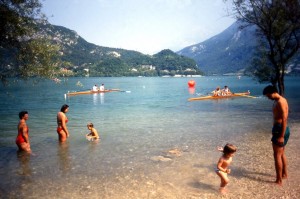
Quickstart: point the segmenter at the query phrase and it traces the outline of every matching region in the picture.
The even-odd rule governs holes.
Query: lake
[[[196,174],[191,170],[187,169],[183,179],[173,177],[178,174],[178,168],[182,168],[184,173],[185,165],[200,165],[208,162],[212,165],[216,163],[215,147],[230,142],[236,145],[247,136],[249,132],[258,133],[265,136],[269,136],[272,123],[271,101],[262,96],[262,91],[266,84],[259,84],[250,78],[246,77],[226,77],[213,76],[209,77],[183,78],[140,77],[100,78],[65,78],[58,84],[53,81],[42,81],[34,85],[32,81],[26,82],[19,82],[6,87],[0,86],[0,120],[0,197],[15,198],[127,198],[137,197],[144,198],[151,198],[151,188],[157,186],[166,189],[172,185],[190,180]],[[15,138],[17,134],[18,114],[21,110],[27,110],[29,114],[28,124],[33,155],[29,156],[17,153]],[[299,93],[300,85],[300,77],[286,77],[286,97],[289,101],[290,111],[289,124],[299,123],[300,117]],[[249,90],[254,98],[241,97],[217,100],[195,101],[189,102],[188,98],[208,94],[218,86],[222,87],[227,84],[232,92],[243,92]],[[59,145],[56,130],[56,115],[60,108],[65,103],[71,106],[67,114],[69,121],[67,125],[71,136],[66,143]],[[120,89],[124,92],[113,92],[102,94],[81,95],[67,97],[63,95],[69,91],[91,89],[94,84],[100,85],[105,84],[106,89]],[[100,135],[101,142],[90,142],[85,139],[85,134],[89,132],[86,126],[87,122],[92,122]],[[196,83],[194,92],[188,88],[188,82],[192,78]],[[180,154],[168,153],[173,149],[178,150]]]

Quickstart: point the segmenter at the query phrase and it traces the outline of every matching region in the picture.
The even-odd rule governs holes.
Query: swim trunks
[[[223,172],[217,168],[213,169],[216,171],[214,172]]]
[[[283,147],[287,144],[290,134],[290,130],[289,127],[286,127],[285,133],[284,136],[284,143],[282,144],[278,143],[278,141],[277,141],[279,137],[282,130],[282,125],[280,124],[274,124],[273,128],[272,129],[272,137],[271,141],[276,145]]]
[[[62,127],[57,127],[57,133],[61,133],[59,132],[63,130],[63,128]]]
[[[16,136],[16,141],[15,141],[17,145],[21,145],[20,144],[25,142],[25,140],[23,136],[21,131],[19,131],[18,134],[17,138]],[[29,129],[27,126],[27,130],[26,133],[28,137],[29,135]]]
[[[57,128],[57,133],[60,133],[61,129],[62,130],[64,129],[60,126],[58,127]],[[66,118],[65,123],[68,123],[68,119],[67,120]]]

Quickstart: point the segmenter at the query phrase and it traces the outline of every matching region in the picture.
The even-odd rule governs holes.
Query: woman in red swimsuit
[[[25,151],[30,153],[31,151],[29,139],[29,131],[28,127],[26,123],[26,119],[27,121],[29,116],[27,111],[21,111],[19,114],[20,122],[19,120],[18,129],[18,135],[16,138],[16,143],[20,151]]]
[[[57,117],[57,131],[60,143],[61,142],[65,142],[69,136],[69,132],[67,128],[66,123],[68,122],[68,118],[66,116],[67,111],[68,113],[69,106],[66,104],[64,104],[61,108],[60,112],[58,112]]]

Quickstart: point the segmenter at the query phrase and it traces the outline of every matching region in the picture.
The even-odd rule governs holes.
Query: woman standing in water
[[[27,111],[21,111],[19,114],[20,122],[19,120],[18,129],[18,135],[16,138],[16,143],[20,151],[31,152],[30,144],[29,139],[29,131],[28,127],[26,123],[26,119],[27,121],[29,116]]]
[[[69,136],[69,132],[67,128],[66,124],[68,121],[68,117],[67,119],[66,113],[68,112],[69,106],[66,104],[64,104],[61,108],[60,112],[58,112],[57,117],[57,131],[60,143],[61,142],[65,142],[66,140]]]

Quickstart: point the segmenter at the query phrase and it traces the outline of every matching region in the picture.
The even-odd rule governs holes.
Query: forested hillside
[[[45,25],[41,25],[41,34],[44,34],[51,38],[53,42],[61,46],[61,51],[62,59],[68,64],[65,64],[64,71],[69,71],[64,73],[64,75],[85,76],[87,75],[92,76],[146,76],[173,75],[177,74],[182,75],[201,75],[202,73],[198,68],[195,61],[192,59],[184,56],[178,55],[170,50],[164,50],[152,56],[150,55],[146,55],[136,51],[114,48],[104,47],[93,44],[86,41],[75,32],[64,27],[47,24]]]

